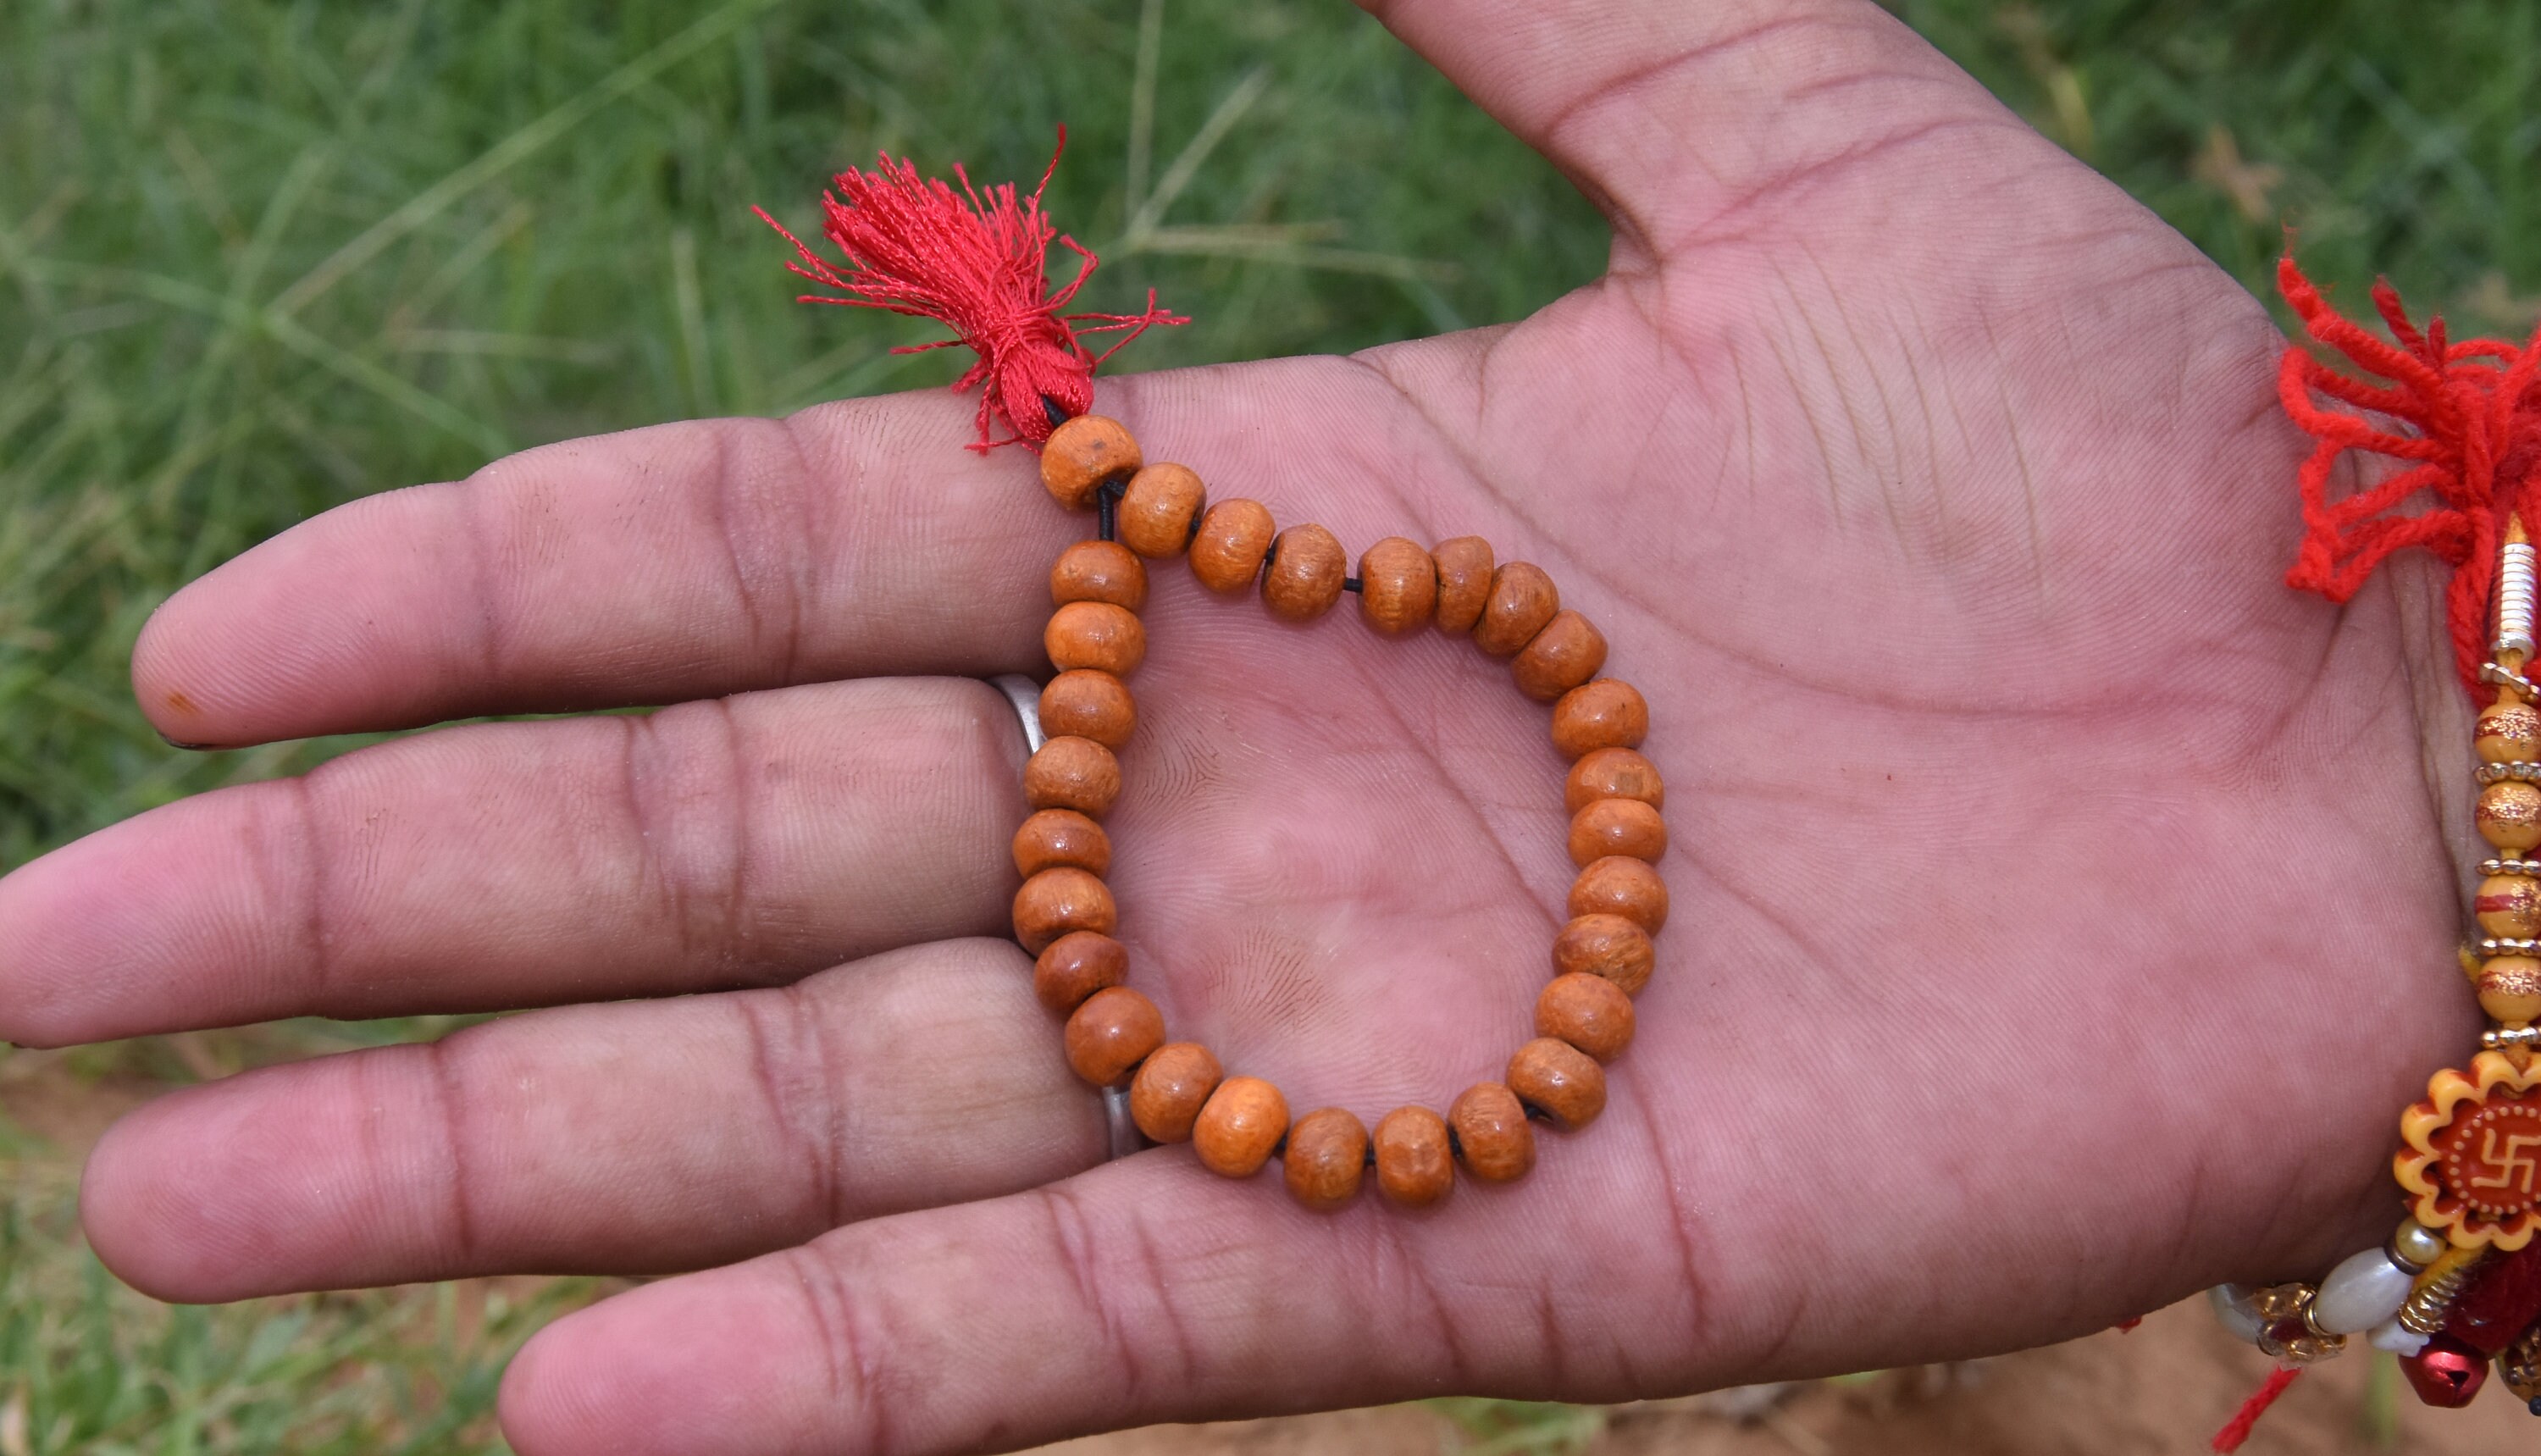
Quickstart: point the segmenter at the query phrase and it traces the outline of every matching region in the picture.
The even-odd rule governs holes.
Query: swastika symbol
[[[2497,1170],[2494,1176],[2472,1177],[2467,1186],[2476,1189],[2515,1189],[2528,1196],[2535,1191],[2536,1160],[2528,1150],[2541,1146],[2541,1135],[2506,1134],[2503,1155],[2498,1148],[2499,1130],[2492,1127],[2485,1128],[2479,1158],[2481,1165]]]

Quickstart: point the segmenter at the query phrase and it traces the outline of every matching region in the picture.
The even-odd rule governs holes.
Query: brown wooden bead
[[[2492,763],[2541,761],[2541,710],[2501,693],[2501,700],[2480,712],[2476,727],[2475,748],[2481,760]]]
[[[1080,1078],[1098,1087],[1111,1086],[1121,1080],[1163,1044],[1165,1032],[1162,1014],[1146,996],[1125,986],[1116,985],[1098,990],[1071,1014],[1064,1029],[1067,1062]]]
[[[1011,851],[1018,873],[1026,878],[1053,867],[1074,867],[1099,877],[1108,874],[1112,852],[1107,833],[1091,819],[1071,809],[1039,810],[1026,819],[1013,837]]]
[[[1220,501],[1206,510],[1189,549],[1192,572],[1204,586],[1222,593],[1242,592],[1253,586],[1275,537],[1275,526],[1270,511],[1258,501],[1240,498]]]
[[[1022,778],[1028,804],[1036,810],[1056,808],[1071,809],[1098,820],[1118,797],[1122,784],[1118,762],[1110,750],[1090,739],[1064,736],[1047,740],[1028,762]]]
[[[1505,1082],[1523,1103],[1545,1113],[1563,1129],[1575,1130],[1594,1121],[1606,1103],[1605,1072],[1595,1059],[1563,1041],[1546,1037],[1527,1042],[1511,1058]]]
[[[1490,592],[1480,619],[1473,629],[1475,645],[1494,656],[1509,656],[1524,648],[1560,610],[1559,592],[1549,575],[1531,563],[1515,560],[1499,567],[1493,574]]]
[[[1425,1107],[1406,1106],[1389,1113],[1377,1124],[1372,1140],[1379,1189],[1388,1199],[1403,1205],[1416,1207],[1435,1203],[1451,1190],[1453,1181],[1452,1145],[1446,1121]]]
[[[1013,899],[1012,919],[1017,940],[1036,957],[1063,934],[1083,930],[1110,935],[1118,926],[1117,907],[1107,886],[1096,876],[1070,866],[1046,869],[1026,880]]]
[[[1144,565],[1134,553],[1116,542],[1092,540],[1072,544],[1059,554],[1051,571],[1050,592],[1055,606],[1075,602],[1098,602],[1120,607],[1134,613],[1142,609],[1148,596],[1148,576]]]
[[[1319,525],[1305,524],[1279,533],[1263,575],[1262,591],[1264,602],[1274,615],[1291,621],[1304,621],[1320,617],[1338,603],[1348,568],[1345,554],[1334,534]]]
[[[1568,837],[1568,850],[1575,864],[1584,867],[1596,859],[1613,854],[1653,861],[1663,856],[1667,843],[1666,826],[1657,811],[1635,800],[1607,799],[1593,802],[1573,817]]]
[[[1289,1193],[1303,1205],[1319,1211],[1331,1211],[1346,1205],[1357,1196],[1369,1147],[1369,1132],[1356,1117],[1342,1108],[1324,1108],[1300,1117],[1289,1129],[1283,1154],[1283,1180]]]
[[[1468,1173],[1487,1182],[1510,1182],[1522,1177],[1535,1165],[1534,1139],[1521,1102],[1509,1087],[1495,1081],[1474,1084],[1454,1100],[1447,1117]]]
[[[1131,476],[1116,511],[1116,529],[1120,542],[1141,556],[1160,559],[1182,553],[1193,540],[1206,496],[1200,477],[1187,467],[1167,462],[1144,467]]]
[[[1540,1037],[1559,1039],[1599,1061],[1611,1061],[1628,1047],[1634,1032],[1635,1015],[1631,996],[1613,981],[1593,974],[1574,973],[1559,976],[1545,986],[1535,1009],[1535,1028]]]
[[[1568,895],[1566,908],[1568,915],[1614,914],[1633,921],[1654,936],[1666,923],[1670,901],[1664,881],[1646,861],[1623,855],[1608,855],[1592,861],[1580,871]]]
[[[1646,803],[1655,809],[1664,809],[1664,780],[1649,760],[1631,748],[1601,748],[1588,752],[1576,761],[1565,779],[1564,800],[1566,811],[1574,813],[1599,798],[1631,798]]]
[[[1099,486],[1136,472],[1142,463],[1139,447],[1125,426],[1108,417],[1089,413],[1075,416],[1056,427],[1043,446],[1040,458],[1041,477],[1051,495],[1069,510],[1093,507]]]
[[[1034,985],[1036,995],[1048,1008],[1064,1016],[1096,992],[1124,982],[1128,964],[1125,946],[1111,936],[1091,931],[1075,931],[1060,936],[1040,952],[1035,965]]]
[[[2541,935],[2541,879],[2522,875],[2497,875],[2484,878],[2475,892],[2474,909],[2477,921],[2487,936],[2505,938],[2533,938]]]
[[[1057,674],[1043,690],[1037,712],[1046,735],[1084,737],[1116,750],[1124,746],[1134,731],[1136,714],[1133,698],[1118,677],[1098,669],[1076,669]]]
[[[1441,630],[1453,636],[1471,632],[1482,617],[1489,598],[1494,567],[1493,550],[1486,540],[1468,535],[1436,544],[1431,552],[1437,578],[1436,621]]]
[[[1574,917],[1557,935],[1552,952],[1557,975],[1589,974],[1607,979],[1629,993],[1636,993],[1646,985],[1654,966],[1654,948],[1646,931],[1638,924],[1620,915],[1595,913]]]
[[[1285,1101],[1274,1085],[1258,1078],[1239,1076],[1224,1079],[1205,1102],[1194,1126],[1195,1148],[1200,1162],[1211,1171],[1230,1178],[1248,1178],[1260,1169],[1287,1131],[1288,1116]]]
[[[2526,782],[2511,780],[2485,786],[2474,809],[2474,821],[2481,835],[2493,845],[2506,850],[2525,850],[2541,844],[2541,788]]]
[[[1641,694],[1629,684],[1617,679],[1598,679],[1569,690],[1556,701],[1551,728],[1553,743],[1565,758],[1576,760],[1601,748],[1637,748],[1648,733],[1648,708]]]
[[[1374,544],[1362,554],[1358,567],[1361,615],[1371,627],[1390,636],[1408,633],[1428,624],[1438,594],[1437,572],[1429,554],[1408,539],[1391,536]]]
[[[1129,1102],[1132,1121],[1148,1138],[1161,1144],[1188,1141],[1201,1109],[1224,1075],[1219,1061],[1204,1046],[1197,1043],[1173,1043],[1153,1052],[1139,1068],[1130,1088]]]
[[[1143,660],[1145,647],[1144,628],[1137,614],[1108,603],[1080,602],[1061,605],[1053,613],[1045,629],[1045,649],[1053,665],[1062,671],[1092,669],[1126,678]]]
[[[1593,678],[1606,661],[1609,646],[1602,634],[1585,617],[1575,611],[1565,610],[1557,613],[1516,655],[1511,664],[1512,675],[1520,691],[1534,700],[1550,702]]]

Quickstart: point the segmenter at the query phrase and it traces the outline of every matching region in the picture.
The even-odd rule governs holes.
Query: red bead
[[[2401,1369],[2422,1401],[2431,1406],[2449,1409],[2468,1405],[2477,1394],[2488,1375],[2489,1361],[2480,1352],[2447,1335],[2435,1335],[2418,1354],[2399,1358]]]
[[[2473,1269],[2469,1282],[2457,1295],[2448,1313],[2445,1334],[2490,1356],[2503,1351],[2541,1315],[2541,1240],[2512,1253],[2491,1256]]]

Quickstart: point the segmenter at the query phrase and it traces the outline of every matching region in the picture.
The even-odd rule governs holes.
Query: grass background
[[[218,784],[301,770],[355,739],[196,756],[163,746],[128,701],[124,670],[139,623],[174,587],[289,523],[369,490],[463,474],[493,454],[562,437],[704,412],[776,412],[835,396],[942,384],[958,362],[883,351],[933,334],[922,324],[796,307],[754,201],[801,224],[821,176],[885,148],[990,179],[1037,176],[1060,119],[1072,129],[1052,211],[1107,258],[1086,305],[1127,308],[1151,285],[1199,323],[1145,338],[1125,361],[1138,368],[1355,346],[1525,315],[1602,265],[1604,230],[1569,187],[1351,9],[1297,0],[735,0],[720,5],[590,0],[17,0],[0,8],[0,868],[144,808]],[[2395,6],[2356,0],[1893,0],[1893,8],[2053,137],[2126,185],[2257,289],[2292,222],[2309,265],[2356,296],[2375,267],[2478,328],[2526,331],[2541,314],[2541,229],[2533,185],[2541,8],[2516,0]],[[485,1412],[502,1355],[577,1285],[473,1285],[171,1311],[115,1287],[75,1245],[68,1150],[0,1127],[0,1453],[499,1450]],[[441,1030],[429,1019],[365,1027],[292,1026],[44,1056],[0,1051],[0,1089],[186,1081],[283,1056]]]

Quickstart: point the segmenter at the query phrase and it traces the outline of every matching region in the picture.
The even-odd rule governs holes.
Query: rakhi
[[[1247,1179],[1277,1157],[1290,1195],[1317,1210],[1350,1203],[1370,1168],[1386,1197],[1409,1207],[1433,1203],[1451,1192],[1456,1170],[1494,1184],[1522,1178],[1536,1163],[1534,1120],[1572,1131],[1596,1120],[1607,1098],[1604,1068],[1634,1036],[1634,996],[1649,980],[1669,894],[1652,865],[1666,850],[1661,774],[1637,750],[1647,730],[1647,703],[1632,685],[1601,675],[1609,646],[1537,565],[1496,559],[1488,542],[1467,535],[1423,547],[1398,536],[1368,546],[1352,574],[1343,544],[1319,524],[1278,529],[1269,508],[1248,498],[1207,502],[1201,477],[1186,465],[1152,462],[1121,422],[1090,412],[1096,357],[1077,335],[1186,322],[1149,303],[1138,315],[1063,314],[1099,260],[1046,220],[1041,201],[1052,172],[1024,198],[1008,183],[978,189],[957,166],[960,192],[884,154],[874,172],[840,172],[824,197],[824,232],[845,260],[838,267],[760,211],[798,251],[792,271],[836,292],[803,299],[940,319],[958,337],[911,348],[969,345],[980,357],[953,387],[981,386],[976,451],[1018,442],[1039,453],[1041,483],[1062,508],[1095,514],[1097,538],[1066,546],[1052,567],[1045,648],[1055,675],[1035,693],[1014,691],[1031,750],[1022,780],[1031,813],[1014,836],[1014,936],[1035,959],[1035,993],[1064,1024],[1066,1061],[1104,1095],[1116,1156],[1135,1145],[1128,1130],[1159,1143],[1192,1142],[1201,1165],[1228,1178]],[[1196,1041],[1169,1042],[1160,1008],[1130,984],[1116,901],[1105,881],[1114,851],[1101,820],[1124,790],[1119,757],[1138,718],[1126,681],[1145,657],[1146,561],[1177,557],[1217,594],[1257,592],[1274,617],[1309,622],[1354,593],[1366,625],[1394,637],[1435,626],[1508,662],[1517,689],[1551,707],[1550,738],[1570,766],[1562,786],[1575,877],[1528,1040],[1498,1077],[1464,1088],[1445,1110],[1399,1107],[1369,1128],[1349,1110],[1327,1106],[1292,1119],[1281,1090],[1258,1077],[1226,1075],[1219,1057]],[[1076,276],[1053,290],[1045,259],[1053,240],[1078,256]]]
[[[2319,1280],[2256,1288],[2226,1284],[2211,1292],[2221,1322],[2278,1360],[2281,1368],[2214,1441],[2216,1451],[2234,1450],[2260,1413],[2303,1366],[2339,1353],[2352,1335],[2396,1353],[2414,1390],[2432,1406],[2464,1406],[2481,1390],[2493,1359],[2503,1382],[2541,1416],[2541,694],[2529,675],[2535,659],[2536,556],[2518,514],[2525,485],[2541,466],[2541,335],[2521,348],[2492,338],[2449,343],[2440,317],[2417,329],[2386,282],[2371,297],[2395,343],[2386,343],[2333,311],[2288,255],[2280,262],[2279,287],[2310,334],[2380,384],[2333,370],[2296,344],[2283,358],[2279,388],[2286,412],[2317,442],[2298,475],[2305,534],[2287,583],[2344,604],[2394,549],[2422,546],[2454,568],[2445,604],[2458,676],[2480,706],[2474,731],[2477,830],[2491,847],[2471,909],[2479,934],[2459,954],[2490,1025],[2467,1068],[2438,1070],[2400,1119],[2402,1145],[2392,1164],[2410,1210],[2387,1245],[2351,1255]],[[2386,479],[2335,501],[2329,497],[2334,466],[2351,450],[2409,464]],[[2434,503],[2411,516],[2392,512],[2425,491]]]

